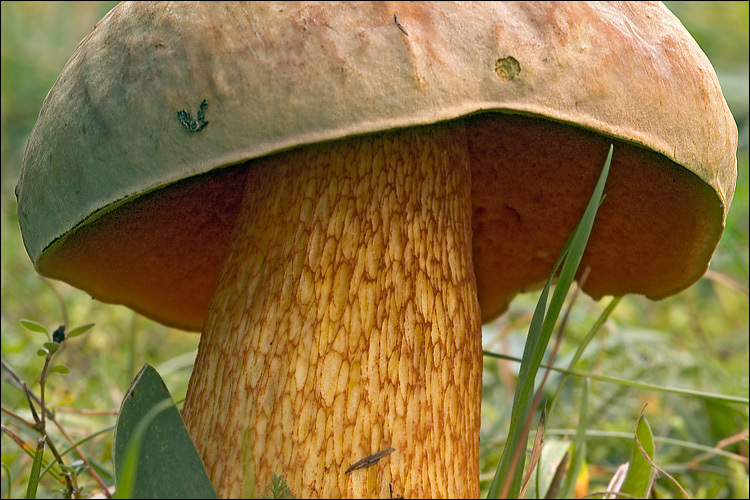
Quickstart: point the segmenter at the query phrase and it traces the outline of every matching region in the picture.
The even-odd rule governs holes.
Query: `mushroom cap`
[[[36,268],[43,274],[69,282],[103,301],[122,303],[172,326],[200,330],[242,194],[243,168],[229,168],[276,153],[314,143],[467,117],[468,131],[486,117],[515,117],[521,127],[541,121],[579,130],[651,156],[655,164],[679,165],[677,177],[691,178],[706,208],[696,209],[701,236],[684,275],[649,290],[615,288],[614,293],[639,292],[658,299],[686,287],[703,274],[722,231],[735,186],[737,130],[710,62],[676,17],[660,3],[507,2],[331,3],[133,3],[118,4],[81,42],[47,96],[29,140],[16,193],[24,243]],[[485,293],[480,282],[479,291],[484,320],[499,313],[516,292],[530,284],[514,284],[512,291]],[[205,127],[192,132],[177,112],[187,110],[192,121],[205,98]],[[475,255],[490,253],[491,237],[474,242]],[[120,250],[114,262],[109,260],[114,248]],[[609,293],[604,285],[591,294]],[[475,215],[488,207],[475,207]]]

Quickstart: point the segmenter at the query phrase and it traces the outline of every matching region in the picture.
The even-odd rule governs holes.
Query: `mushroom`
[[[103,301],[124,304],[167,325],[203,332],[183,414],[218,494],[235,497],[257,495],[277,472],[298,496],[477,496],[482,358],[480,324],[501,314],[515,294],[544,280],[590,196],[610,143],[616,144],[606,194],[581,265],[592,268],[584,289],[591,295],[641,293],[657,300],[686,288],[704,274],[723,229],[736,178],[736,128],[711,65],[679,21],[660,3],[304,3],[136,3],[118,4],[80,44],[46,98],[29,141],[18,186],[19,220],[28,252],[39,273],[71,283]]]

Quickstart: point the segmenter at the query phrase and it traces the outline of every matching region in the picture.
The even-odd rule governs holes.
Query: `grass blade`
[[[588,424],[589,386],[589,379],[583,379],[583,386],[581,398],[580,412],[579,421],[571,458],[571,464],[564,487],[562,498],[574,498],[574,489],[586,456],[586,432]]]
[[[524,425],[531,410],[535,378],[542,361],[548,343],[568,291],[575,276],[587,242],[603,193],[611,162],[613,147],[610,147],[602,172],[583,216],[563,249],[550,277],[546,283],[532,318],[519,373],[519,378],[514,397],[509,436],[494,478],[488,493],[489,498],[505,497],[516,498],[520,495],[521,479],[526,454],[516,454],[519,447],[525,447],[527,434],[524,430]],[[547,311],[547,299],[556,271],[564,258],[564,262],[553,295]]]
[[[30,499],[36,498],[37,491],[40,478],[40,473],[43,460],[45,442],[45,438],[44,436],[39,439],[34,457],[34,458],[28,484],[25,498]]]
[[[704,400],[724,403],[741,404],[745,405],[750,404],[750,398],[712,393],[690,389],[673,387],[647,383],[598,374],[593,372],[572,369],[568,369],[542,364],[539,366],[555,371],[576,376],[609,383],[651,391],[676,394],[684,396],[700,398]],[[518,362],[523,362],[520,358],[488,351],[483,351],[484,356]]]
[[[604,323],[609,317],[618,303],[623,297],[614,297],[597,319],[594,324],[590,329],[585,338],[580,342],[572,359],[568,366],[568,370],[573,370],[580,360],[586,348]],[[551,399],[549,413],[551,414],[567,379],[572,374],[569,372],[565,372],[559,383],[555,392]]]
[[[4,463],[0,462],[0,466],[5,473],[6,474],[7,486],[7,490],[6,488],[8,498],[12,498],[12,489],[11,489],[13,482],[12,473],[9,467]]]

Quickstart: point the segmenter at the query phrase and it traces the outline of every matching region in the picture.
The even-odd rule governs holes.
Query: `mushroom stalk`
[[[184,409],[185,421],[220,497],[261,496],[274,474],[281,474],[297,497],[362,497],[398,495],[409,497],[475,497],[479,495],[478,464],[482,364],[480,315],[472,260],[471,229],[470,168],[463,121],[389,132],[315,145],[251,163],[242,209],[207,316]],[[395,450],[368,466],[345,473],[352,464],[391,447]]]

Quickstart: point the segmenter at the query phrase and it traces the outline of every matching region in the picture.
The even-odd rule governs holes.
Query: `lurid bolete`
[[[737,131],[710,63],[677,19],[658,3],[246,3],[136,3],[119,4],[83,39],[47,97],[30,138],[18,187],[19,218],[28,252],[39,272],[82,288],[101,301],[121,303],[166,324],[203,333],[183,415],[220,496],[257,495],[277,472],[299,496],[477,496],[481,372],[481,323],[501,313],[515,293],[543,281],[592,192],[610,143],[616,147],[606,192],[582,265],[591,268],[585,289],[590,295],[641,293],[657,300],[687,287],[704,273],[721,234],[734,188]],[[345,472],[357,461],[376,454],[364,467]]]

